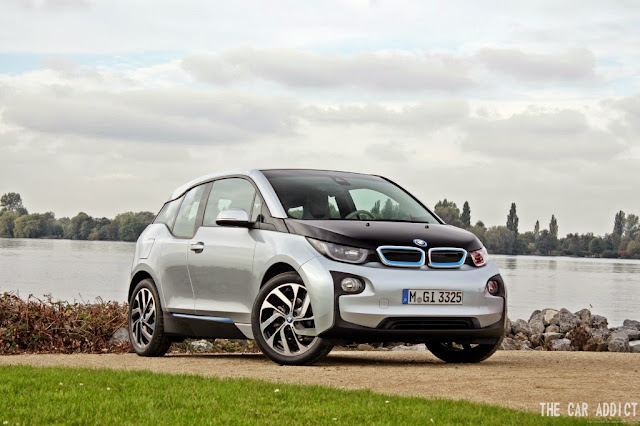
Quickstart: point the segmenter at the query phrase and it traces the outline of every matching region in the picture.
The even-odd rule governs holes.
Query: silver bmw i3
[[[278,364],[305,365],[321,360],[337,343],[370,342],[424,342],[434,355],[447,362],[479,362],[491,356],[501,343],[506,321],[506,288],[497,268],[488,258],[485,248],[472,233],[446,224],[412,195],[388,179],[374,175],[318,170],[248,170],[206,175],[177,188],[137,241],[129,291],[129,332],[134,351],[143,356],[163,356],[172,342],[188,338],[216,338],[255,339],[263,353]]]

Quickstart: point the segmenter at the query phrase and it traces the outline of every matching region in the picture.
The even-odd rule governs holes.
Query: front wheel
[[[314,315],[309,294],[300,276],[293,272],[287,272],[274,277],[265,284],[259,292],[254,304],[252,314],[252,331],[257,344],[263,353],[274,362],[283,365],[309,365],[318,361],[329,353],[333,346],[316,335]]]
[[[467,343],[461,344],[453,342],[431,342],[426,345],[429,350],[438,358],[448,363],[477,363],[487,359],[497,351],[503,339],[501,338],[494,343],[488,344],[469,344]]]
[[[164,327],[159,295],[154,283],[151,279],[144,279],[137,284],[132,294],[129,305],[129,334],[131,343],[134,350],[138,355],[147,357],[162,356],[168,351],[171,341],[164,332]]]

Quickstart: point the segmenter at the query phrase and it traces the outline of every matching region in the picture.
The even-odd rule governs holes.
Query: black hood
[[[379,246],[384,245],[410,246],[417,247],[413,240],[421,239],[427,242],[427,248],[442,247],[449,247],[462,248],[468,251],[474,251],[481,248],[482,244],[474,234],[450,225],[401,222],[345,220],[307,220],[285,219],[286,224],[290,232],[324,241],[356,247],[375,249]]]

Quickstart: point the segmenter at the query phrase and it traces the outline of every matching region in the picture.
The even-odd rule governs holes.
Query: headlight
[[[334,260],[350,263],[360,264],[365,262],[370,254],[370,250],[331,243],[313,239],[311,238],[307,238],[311,245],[320,253]]]
[[[485,247],[482,247],[480,250],[469,252],[469,254],[474,264],[478,267],[486,265],[488,261],[488,253]]]

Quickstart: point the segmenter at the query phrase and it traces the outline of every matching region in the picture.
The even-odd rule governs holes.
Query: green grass
[[[495,406],[448,400],[413,398],[382,395],[366,391],[346,391],[323,387],[280,384],[244,379],[222,379],[137,372],[65,368],[42,368],[22,366],[0,366],[0,425],[55,424],[134,424],[138,425],[181,424],[230,424],[234,425],[251,424],[305,425],[328,424],[408,424],[412,425],[449,424],[510,424],[517,425],[540,424],[586,424],[584,420],[542,417],[535,413],[527,413]]]

